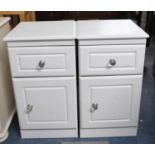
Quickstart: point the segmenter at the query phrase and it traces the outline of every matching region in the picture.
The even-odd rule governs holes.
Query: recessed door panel
[[[62,78],[33,78],[13,79],[16,99],[17,107],[19,118],[21,129],[39,129],[70,128],[77,128],[77,114],[76,91],[76,82],[74,77],[70,77],[66,78]]]
[[[128,119],[130,116],[130,109],[131,107],[130,102],[131,104],[132,87],[129,85],[125,85],[127,86],[95,86],[90,87],[91,99],[90,103],[99,105],[98,106],[98,109],[94,110],[94,112],[92,108],[91,117],[91,121],[103,121],[119,120]],[[120,109],[123,109],[121,112]]]
[[[133,76],[120,76],[98,77],[81,77],[80,80],[80,106],[81,128],[93,128],[114,127],[137,126],[139,113],[139,109],[141,92],[141,88],[142,76],[140,75],[137,75]]]
[[[63,122],[68,121],[67,115],[68,111],[67,109],[68,105],[67,100],[67,91],[65,87],[54,87],[54,86],[50,88],[46,87],[40,88],[25,88],[25,94],[26,102],[31,105],[33,105],[33,111],[29,113],[28,117],[30,122],[34,122],[41,121],[45,122],[52,121],[59,121]],[[41,115],[42,114],[44,115]]]

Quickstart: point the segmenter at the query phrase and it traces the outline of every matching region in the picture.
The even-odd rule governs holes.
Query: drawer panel
[[[103,46],[80,46],[79,55],[80,71],[80,75],[107,75],[132,74],[141,74],[143,71],[144,60],[145,50],[145,45],[107,45]]]
[[[15,77],[22,76],[71,76],[75,75],[75,48],[74,46],[70,46],[66,47],[60,46],[62,47],[31,47],[13,48],[9,48],[9,54],[11,66],[12,75]]]

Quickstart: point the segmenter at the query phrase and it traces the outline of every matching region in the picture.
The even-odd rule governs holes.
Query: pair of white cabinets
[[[138,123],[143,70],[145,50],[145,43],[148,36],[130,20],[112,20],[104,21],[96,20],[94,21],[80,21],[76,22],[72,21],[42,22],[29,22],[20,24],[4,39],[7,41],[12,77],[21,134],[23,138],[71,137],[94,137],[117,136],[131,136],[136,135]]]

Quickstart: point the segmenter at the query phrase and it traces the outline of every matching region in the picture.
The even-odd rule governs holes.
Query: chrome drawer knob
[[[30,113],[32,111],[33,107],[33,105],[28,104],[26,109],[26,113]]]
[[[116,60],[114,59],[110,59],[109,62],[110,65],[112,66],[116,65]]]
[[[91,111],[94,111],[98,109],[98,103],[93,103],[91,106]]]
[[[45,61],[40,60],[38,64],[39,67],[42,68],[45,66]]]

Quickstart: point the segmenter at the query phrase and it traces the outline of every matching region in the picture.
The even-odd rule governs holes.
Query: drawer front
[[[80,74],[84,76],[89,75],[108,75],[137,74],[142,74],[143,70],[144,61],[145,49],[145,45],[105,45],[103,46],[80,46],[79,53]]]
[[[14,77],[27,76],[74,76],[75,74],[75,47],[73,46],[62,46],[60,47],[31,47],[13,48],[9,48],[9,55],[11,66],[12,76]]]
[[[54,129],[77,128],[77,114],[76,91],[76,82],[75,77],[62,77],[56,78],[52,77],[54,78],[13,78],[14,86],[16,101],[18,115],[21,129]]]
[[[141,94],[142,75],[131,75],[129,76],[117,76],[95,77],[81,77],[80,80],[80,112],[81,128],[89,128],[120,127],[126,127],[137,126],[138,122],[139,110]]]

